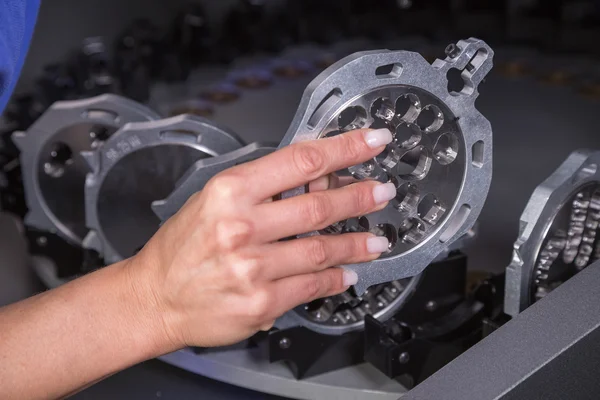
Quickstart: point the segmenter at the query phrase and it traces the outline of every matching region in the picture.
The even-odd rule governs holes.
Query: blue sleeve
[[[2,113],[13,91],[25,60],[34,29],[40,3],[40,0],[0,0],[0,113]]]

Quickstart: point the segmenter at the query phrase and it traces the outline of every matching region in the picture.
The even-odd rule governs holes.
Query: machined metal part
[[[276,321],[275,326],[279,329],[285,329],[300,325],[322,334],[329,335],[340,335],[363,329],[365,316],[369,315],[381,321],[385,321],[399,312],[412,297],[416,290],[421,290],[423,273],[415,277],[402,279],[369,287],[362,295],[357,295],[356,291],[351,289],[341,294],[314,301],[290,311]],[[477,223],[473,228],[438,255],[434,262],[444,262],[452,251],[463,249],[471,243],[477,235]]]
[[[387,236],[391,244],[389,252],[371,263],[345,266],[356,271],[360,280],[354,288],[359,296],[370,286],[418,275],[434,258],[473,226],[485,201],[491,180],[492,136],[490,123],[475,109],[474,102],[478,95],[478,86],[492,67],[493,50],[482,41],[472,38],[448,46],[446,59],[429,64],[421,55],[412,52],[383,50],[358,53],[337,62],[313,81],[306,90],[291,126],[279,147],[333,135],[357,128],[390,128],[396,139],[377,158],[342,172],[358,178],[395,182],[399,194],[384,210],[359,218],[357,229]],[[459,74],[463,87],[449,88],[449,77]],[[301,187],[284,193],[285,198],[305,193],[305,188]],[[308,235],[323,234],[314,231]]]
[[[124,125],[131,122],[151,121],[160,118],[153,111],[134,101],[111,94],[106,94],[92,98],[83,100],[55,102],[26,132],[15,132],[12,137],[21,152],[20,158],[28,213],[25,219],[26,224],[35,228],[55,233],[74,244],[81,244],[88,231],[85,221],[84,183],[88,168],[80,153],[99,147],[102,142]]]
[[[579,150],[572,153],[555,172],[536,188],[521,215],[519,236],[514,245],[512,260],[506,271],[505,313],[515,316],[596,260],[600,257],[600,241],[596,240],[600,216],[600,172],[597,167],[600,163],[600,151]]]
[[[159,219],[163,222],[175,214],[193,194],[203,189],[207,182],[214,176],[220,172],[237,165],[260,158],[271,153],[276,150],[276,145],[270,144],[253,143],[244,147],[219,156],[200,160],[195,163],[175,185],[175,189],[165,199],[152,202],[152,209]]]
[[[237,136],[205,119],[187,114],[157,121],[129,124],[117,132],[96,151],[83,153],[92,171],[87,177],[85,187],[85,204],[87,225],[90,230],[84,241],[84,247],[97,251],[107,263],[113,263],[135,254],[158,229],[160,222],[151,209],[152,202],[165,197],[174,189],[177,182],[197,160],[224,154],[239,149],[243,143]]]
[[[372,286],[362,296],[358,296],[351,290],[342,294],[308,304],[293,311],[294,315],[282,317],[275,325],[280,328],[302,325],[320,333],[337,335],[360,329],[364,326],[364,315],[374,315],[383,320],[394,314],[402,305],[417,284],[417,280],[404,279]],[[243,149],[221,156],[198,161],[177,184],[174,192],[167,198],[153,203],[153,209],[161,221],[165,221],[181,208],[190,196],[203,188],[207,181],[219,172],[235,165],[267,154],[275,149],[262,149],[260,144],[252,144]],[[474,227],[441,252],[436,259],[444,259],[452,249],[463,248],[477,234]],[[360,221],[356,219],[329,228],[333,231],[346,232],[361,229]],[[289,62],[293,66],[299,57],[290,57]],[[244,69],[238,69],[236,75],[245,76]],[[248,71],[257,71],[256,67],[249,65]],[[277,61],[282,65],[288,65],[281,61]]]
[[[386,320],[398,311],[416,289],[420,276],[374,285],[366,289],[362,294],[357,295],[352,288],[341,294],[321,299],[299,307],[287,313],[276,321],[275,326],[279,329],[285,329],[295,326],[301,325],[316,332],[328,335],[340,335],[364,328],[364,319],[366,315],[371,315],[380,320]]]

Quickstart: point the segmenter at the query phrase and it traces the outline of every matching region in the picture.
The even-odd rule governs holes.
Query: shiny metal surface
[[[128,124],[116,133],[94,152],[82,153],[92,171],[87,177],[85,187],[86,222],[90,230],[84,241],[84,247],[98,251],[107,263],[113,263],[135,254],[158,229],[160,221],[152,211],[151,202],[165,197],[174,189],[177,182],[194,163],[200,159],[217,156],[237,149],[243,144],[237,136],[223,128],[218,127],[200,117],[183,115],[151,122]]]
[[[276,322],[276,327],[283,329],[297,316],[302,319],[301,325],[318,332],[326,334],[342,334],[356,330],[363,329],[365,315],[372,315],[379,319],[384,320],[398,310],[407,299],[416,289],[420,277],[414,277],[371,286],[360,297],[350,290],[338,295],[314,301],[308,304],[303,305],[290,312]]]
[[[175,185],[175,189],[164,199],[152,202],[152,209],[159,219],[163,222],[176,213],[193,194],[203,189],[205,185],[212,177],[221,172],[236,165],[262,157],[276,150],[276,145],[270,144],[253,143],[237,150],[211,158],[199,160],[191,167],[187,171]]]
[[[393,246],[388,254],[371,263],[346,266],[356,271],[360,281],[354,288],[359,296],[372,285],[418,275],[434,258],[473,226],[485,201],[491,180],[492,135],[490,123],[475,109],[474,102],[478,95],[478,86],[492,67],[493,51],[482,41],[472,38],[448,47],[446,60],[435,60],[431,66],[420,54],[403,51],[369,51],[355,54],[336,63],[315,79],[306,90],[291,126],[279,147],[302,141],[314,139],[359,127],[389,127],[396,131],[396,139],[379,158],[348,170],[356,177],[396,182],[399,191],[397,200],[382,211],[365,217],[360,225],[364,229],[388,236]],[[449,88],[448,74],[457,72],[462,79],[462,88]],[[299,195],[306,191],[303,187],[284,193],[284,197]],[[419,119],[427,112],[427,122]]]
[[[505,313],[515,316],[598,258],[600,254],[600,246],[596,241],[596,234],[600,217],[600,206],[598,189],[600,182],[600,152],[588,150],[580,150],[574,152],[542,183],[535,189],[521,216],[518,238],[514,244],[512,260],[506,271]]]
[[[21,151],[20,157],[23,173],[23,180],[27,205],[29,211],[25,220],[26,224],[35,228],[55,233],[75,244],[81,244],[88,230],[85,223],[84,194],[84,183],[88,168],[79,152],[96,148],[119,128],[130,122],[150,121],[159,117],[156,113],[138,103],[118,96],[108,94],[83,100],[57,102],[33,124],[27,132],[15,132],[12,138]]]
[[[432,224],[440,221],[443,213],[437,206],[442,203],[434,195],[426,196],[428,191],[447,190],[439,195],[443,202],[449,202],[457,195],[464,169],[460,161],[465,157],[466,150],[461,149],[455,134],[459,129],[453,118],[440,111],[446,108],[440,101],[421,89],[397,86],[382,88],[358,99],[333,118],[327,133],[338,133],[344,128],[356,128],[356,122],[367,122],[375,127],[386,126],[393,123],[397,138],[394,148],[384,154],[379,161],[386,167],[386,181],[388,173],[416,175],[414,169],[410,169],[409,161],[419,161],[412,150],[417,143],[436,150],[438,159],[434,168],[428,168],[427,176],[410,183],[411,188],[425,187],[423,204],[432,199],[424,216]],[[337,296],[303,306],[278,320],[276,324],[280,328],[301,325],[325,334],[341,334],[362,328],[364,315],[373,314],[383,319],[395,312],[413,292],[418,280],[409,278],[375,285],[359,296],[352,290]],[[245,101],[246,106],[254,106],[246,97],[252,94],[264,93],[263,97],[273,94],[277,100],[277,92],[289,93],[289,89],[297,87],[297,79],[314,74],[314,65],[328,54],[314,49],[299,49],[283,58],[273,61],[269,68],[252,65],[247,66],[248,74],[244,68],[237,67],[230,76],[238,78],[242,77],[261,78],[257,85],[240,84],[239,98],[235,102]],[[191,195],[202,189],[208,180],[220,171],[235,165],[269,153],[272,149],[260,149],[261,145],[255,143],[232,153],[197,162],[176,185],[176,189],[165,199],[153,203],[153,209],[162,222],[173,215]],[[395,212],[406,212],[407,216],[416,216],[420,196],[410,198],[411,193],[407,190],[405,202],[397,202]],[[443,258],[453,248],[461,248],[475,236],[475,231],[471,230],[437,255]],[[360,222],[356,220],[345,223],[339,228],[345,231],[363,228]],[[454,178],[443,185],[430,185],[433,181],[442,179],[441,175]],[[272,122],[264,110],[252,113],[255,118],[264,114],[263,119]],[[396,254],[404,247],[413,247],[409,242],[397,245]],[[389,122],[384,114],[389,103],[392,110]],[[410,132],[416,132],[418,141],[410,142]],[[217,118],[223,105],[215,105],[214,111]],[[446,149],[441,150],[440,145],[447,137]],[[436,154],[432,153],[427,161],[431,164]],[[274,80],[266,71],[271,71],[279,80]],[[373,230],[388,227],[373,224]],[[235,112],[227,115],[235,123]],[[293,82],[283,78],[288,75],[293,76]],[[303,55],[309,62],[297,61]],[[453,192],[449,193],[448,187],[453,187]],[[406,181],[414,181],[408,175]],[[412,207],[405,206],[413,201]],[[402,135],[409,135],[402,140]],[[254,126],[243,126],[247,129]]]

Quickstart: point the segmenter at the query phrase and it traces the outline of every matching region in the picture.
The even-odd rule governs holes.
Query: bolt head
[[[402,364],[406,364],[410,360],[410,356],[408,352],[402,352],[399,356],[398,358],[398,362]]]
[[[452,58],[456,58],[459,54],[461,49],[455,44],[450,44],[446,47],[445,52],[445,53],[448,57]]]
[[[285,338],[280,339],[279,343],[279,347],[282,349],[288,349],[291,345],[291,341],[289,338],[283,337]]]
[[[427,302],[425,306],[426,310],[431,312],[436,310],[438,306],[438,305],[435,301],[431,300]]]

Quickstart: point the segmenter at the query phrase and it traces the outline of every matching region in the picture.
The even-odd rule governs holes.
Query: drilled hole
[[[456,68],[451,68],[447,74],[448,84],[447,88],[448,92],[452,94],[456,94],[460,93],[464,89],[465,85],[464,81],[461,75],[462,71]]]
[[[482,168],[483,166],[484,154],[484,142],[482,141],[478,141],[472,145],[472,165],[477,168]]]
[[[423,108],[417,119],[417,123],[418,127],[428,133],[434,132],[438,130],[443,125],[444,121],[444,115],[442,111],[437,106],[430,104]]]
[[[95,126],[90,129],[89,136],[91,140],[91,147],[96,148],[110,137],[112,131],[104,127],[100,126]]]
[[[397,184],[397,194],[396,198],[392,200],[392,206],[393,206],[400,211],[409,211],[415,208],[419,202],[420,195],[420,191],[417,185],[410,183],[404,183],[399,186]]]
[[[378,78],[395,78],[400,76],[402,71],[402,65],[399,63],[392,63],[394,64],[389,64],[381,66],[376,69],[375,74]]]
[[[400,160],[398,164],[398,170],[400,178],[407,180],[422,180],[427,174],[431,167],[432,159],[428,150],[423,146],[418,146],[407,152]]]
[[[430,193],[423,197],[423,198],[419,203],[417,211],[420,218],[428,224],[433,225],[437,223],[442,217],[445,213],[446,209],[433,194]]]
[[[115,122],[120,116],[114,112],[110,111],[103,110],[97,109],[91,109],[84,112],[83,115],[86,118],[96,120],[104,120],[109,123]]]
[[[342,232],[348,233],[363,232],[368,232],[370,227],[369,220],[365,217],[361,217],[359,218],[351,218],[346,221]]]
[[[372,122],[369,127],[371,129],[390,129],[390,124],[387,122],[379,118],[374,118],[373,124]]]
[[[400,119],[406,122],[412,123],[417,119],[421,111],[421,104],[420,100],[417,95],[410,93],[401,96],[397,99],[395,107],[396,115],[398,115]]]
[[[340,129],[347,131],[358,129],[364,127],[367,119],[367,114],[365,109],[359,106],[353,106],[345,109],[338,117],[338,125]]]
[[[182,129],[176,129],[172,130],[161,131],[158,136],[165,141],[183,143],[181,142],[190,143],[198,143],[201,138],[201,134],[193,131]]]
[[[417,244],[422,240],[426,233],[425,226],[421,221],[416,218],[410,218],[403,221],[398,231],[398,235],[404,243]]]
[[[389,99],[385,98],[377,98],[373,103],[371,107],[371,116],[374,118],[378,118],[385,121],[390,122],[392,121],[395,115],[395,111],[393,102]]]
[[[398,163],[400,159],[400,155],[397,149],[392,145],[388,145],[376,158],[376,160],[381,166],[385,171],[389,172],[395,168]]]
[[[352,175],[355,178],[359,180],[367,179],[373,176],[375,168],[375,160],[369,160],[364,163],[349,167],[348,170]]]
[[[408,149],[412,148],[418,144],[421,140],[422,136],[422,131],[417,125],[409,123],[401,123],[396,127],[395,132],[394,139],[397,144],[402,147]]]
[[[377,236],[381,236],[387,238],[389,242],[388,252],[391,252],[397,243],[398,237],[397,233],[393,225],[389,224],[379,224],[370,230],[370,232]]]
[[[447,165],[451,163],[455,160],[457,156],[458,146],[458,140],[455,134],[451,133],[445,133],[439,137],[435,145],[433,150],[435,159],[442,165]]]
[[[58,142],[53,145],[49,155],[48,160],[44,164],[44,172],[48,175],[54,178],[58,178],[62,176],[65,172],[65,168],[73,162],[72,155],[73,155],[72,151],[70,147],[64,143]]]

